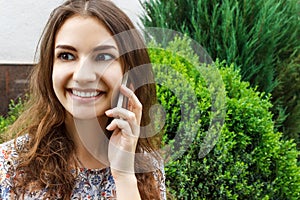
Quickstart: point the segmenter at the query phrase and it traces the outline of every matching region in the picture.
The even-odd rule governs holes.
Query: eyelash
[[[97,54],[95,58],[95,61],[99,62],[100,61],[110,61],[115,59],[116,57],[114,55],[107,53],[99,53],[101,54]],[[111,57],[107,59],[107,56]],[[101,55],[102,58],[99,58]],[[103,58],[103,57],[104,55],[104,59],[101,59]]]
[[[110,61],[116,59],[116,56],[113,55],[108,53],[99,53],[101,54],[97,54],[94,59],[96,62],[105,61],[103,62],[107,61]],[[58,58],[64,61],[70,61],[75,60],[75,56],[71,53],[67,52],[62,52],[58,54],[57,58]],[[64,56],[68,56],[67,58]],[[69,57],[70,55],[71,57],[71,58]],[[102,56],[101,57],[101,58],[98,57]],[[104,60],[103,58],[104,56]],[[110,58],[107,58],[108,57]]]
[[[72,54],[67,52],[62,52],[58,54],[57,58],[62,59],[60,60],[67,61],[74,60],[75,58],[76,57]],[[63,58],[63,56],[70,56],[73,58],[69,59],[71,58]]]

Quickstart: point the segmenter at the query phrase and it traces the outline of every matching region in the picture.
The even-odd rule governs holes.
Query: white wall
[[[51,11],[57,6],[65,0],[62,0],[13,0],[0,0],[0,63],[33,63],[35,50],[40,36]],[[143,11],[137,0],[112,0],[118,6],[136,23],[139,23],[137,16]]]

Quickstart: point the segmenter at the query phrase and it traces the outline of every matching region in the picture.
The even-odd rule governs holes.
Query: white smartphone
[[[117,107],[122,108],[120,107],[127,108],[128,100],[127,96],[126,98],[120,91],[117,103]],[[121,84],[127,86],[128,82],[128,73],[129,72],[125,73],[123,77],[122,82]]]

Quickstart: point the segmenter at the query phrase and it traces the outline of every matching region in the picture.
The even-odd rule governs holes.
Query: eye
[[[95,61],[109,61],[115,59],[115,56],[112,55],[107,53],[102,53],[100,54],[99,54],[96,56]]]
[[[61,53],[58,55],[58,58],[64,61],[68,61],[75,60],[75,58],[73,54],[65,52]]]

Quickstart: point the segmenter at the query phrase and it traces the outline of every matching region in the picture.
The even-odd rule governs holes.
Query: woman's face
[[[112,104],[112,99],[119,89],[123,73],[122,67],[119,59],[119,52],[117,46],[110,33],[100,21],[92,17],[86,17],[75,15],[65,21],[61,28],[59,29],[55,39],[52,80],[55,93],[58,99],[65,109],[74,117],[78,119],[87,119],[104,116],[104,112],[110,108]]]

